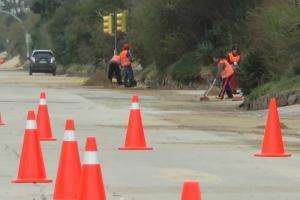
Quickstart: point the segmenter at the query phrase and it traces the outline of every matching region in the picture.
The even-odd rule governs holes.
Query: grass
[[[270,82],[259,87],[253,90],[247,97],[250,100],[256,99],[257,97],[262,96],[273,93],[278,93],[291,92],[300,90],[300,75],[290,78],[285,78],[279,81],[276,81]]]

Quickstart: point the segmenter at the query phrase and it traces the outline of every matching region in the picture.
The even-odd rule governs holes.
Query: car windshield
[[[49,58],[53,57],[53,54],[50,52],[35,52],[33,56],[34,57],[37,59],[45,58]]]

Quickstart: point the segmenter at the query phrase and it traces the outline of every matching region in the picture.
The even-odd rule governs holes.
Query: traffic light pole
[[[114,54],[117,54],[117,14],[114,10],[114,15],[113,13],[114,17]]]

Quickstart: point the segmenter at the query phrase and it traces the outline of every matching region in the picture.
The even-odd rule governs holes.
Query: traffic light
[[[113,33],[113,20],[112,15],[106,15],[108,16],[103,16],[103,32],[107,34],[112,35]]]
[[[119,13],[117,15],[117,20],[116,18],[117,22],[116,22],[117,24],[117,31],[122,32],[126,32],[126,13],[124,12]]]

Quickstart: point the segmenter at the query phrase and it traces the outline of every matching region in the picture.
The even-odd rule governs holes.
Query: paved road
[[[42,145],[47,174],[50,178],[55,179],[60,143],[63,136],[64,120],[69,117],[74,118],[76,125],[76,132],[82,154],[85,137],[91,135],[96,137],[100,148],[99,157],[101,161],[107,195],[109,200],[172,200],[179,199],[182,182],[186,179],[195,179],[200,181],[203,199],[208,200],[300,200],[300,150],[299,130],[295,119],[299,119],[299,112],[293,112],[300,107],[285,110],[285,117],[284,122],[290,126],[286,135],[288,150],[293,152],[292,158],[257,158],[252,156],[258,149],[262,130],[255,128],[251,131],[244,131],[248,127],[255,127],[261,124],[252,124],[264,120],[265,111],[255,112],[234,111],[230,113],[238,118],[249,119],[248,123],[244,124],[241,129],[235,130],[233,125],[222,130],[222,126],[215,128],[210,125],[213,120],[217,120],[219,124],[226,119],[226,109],[236,106],[229,102],[225,102],[226,106],[214,108],[209,112],[209,103],[205,108],[204,114],[211,113],[215,118],[206,117],[205,124],[194,120],[193,124],[183,125],[190,115],[196,118],[201,115],[193,107],[198,108],[198,102],[193,101],[194,91],[175,91],[178,96],[182,95],[183,99],[174,99],[174,91],[121,91],[79,87],[80,80],[73,78],[38,75],[29,78],[26,73],[18,71],[0,71],[0,108],[7,125],[0,128],[0,199],[11,200],[26,200],[51,199],[54,184],[15,185],[9,182],[16,177],[18,158],[25,125],[26,110],[37,107],[39,91],[46,90],[48,105],[52,121],[52,126],[57,142],[43,142]],[[123,136],[128,116],[129,100],[131,93],[140,93],[145,129],[149,143],[156,149],[151,152],[121,152],[116,149],[123,143]]]

